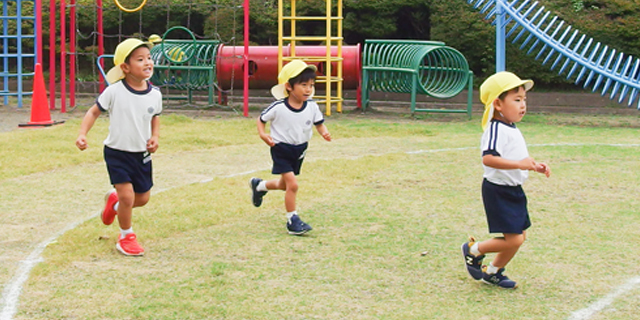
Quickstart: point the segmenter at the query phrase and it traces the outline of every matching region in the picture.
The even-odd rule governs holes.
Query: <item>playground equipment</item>
[[[268,89],[277,83],[277,76],[279,69],[278,55],[282,54],[284,60],[291,57],[292,46],[286,46],[281,49],[276,46],[250,46],[248,51],[249,69],[249,88],[258,89]],[[218,52],[217,75],[218,85],[222,91],[243,86],[243,79],[237,75],[242,74],[243,66],[242,56],[237,54],[242,51],[241,47],[226,46],[221,45]],[[360,45],[342,47],[342,62],[344,70],[343,88],[353,90],[359,90],[360,86],[361,54]],[[326,46],[296,46],[296,53],[301,56],[320,56],[326,52]],[[316,65],[319,73],[324,75],[327,69],[325,61],[311,61],[307,63]],[[331,68],[333,77],[337,77],[337,62],[332,62]],[[337,55],[338,46],[331,46],[331,55]],[[325,83],[317,83],[316,87],[321,90],[325,90]]]
[[[160,43],[154,46],[151,50],[151,55],[154,62],[154,74],[150,81],[156,85],[167,85],[173,88],[187,91],[187,99],[190,104],[192,103],[192,90],[208,90],[209,104],[213,104],[214,88],[217,82],[216,77],[217,52],[220,45],[220,41],[214,40],[196,40],[195,35],[189,30],[183,27],[179,26],[171,28],[165,32]],[[192,40],[174,40],[166,39],[167,35],[174,30],[181,30],[186,31],[191,36]]]
[[[514,0],[509,3],[504,0],[467,0],[468,4],[473,4],[476,9],[481,7],[480,12],[488,12],[486,20],[495,15],[496,35],[496,71],[501,71],[505,69],[505,39],[517,32],[512,41],[515,43],[525,36],[519,48],[524,49],[528,48],[527,53],[532,55],[537,49],[536,60],[544,57],[543,64],[553,61],[550,67],[551,71],[559,67],[558,73],[567,75],[567,80],[573,77],[575,85],[583,81],[583,88],[592,87],[592,93],[601,89],[601,96],[609,95],[611,101],[618,95],[617,103],[622,103],[626,98],[628,107],[634,103],[640,90],[640,60],[631,56],[604,46],[576,30],[571,31],[572,27],[556,17],[550,18],[551,14],[536,2]],[[640,98],[636,107],[640,110]]]
[[[362,107],[364,111],[369,103],[369,91],[375,91],[405,93],[411,93],[411,112],[467,113],[471,118],[472,104],[472,83],[473,77],[466,60],[460,52],[452,48],[445,46],[443,42],[425,41],[383,40],[365,40],[363,63]],[[416,108],[416,97],[418,93],[437,98],[445,99],[453,97],[460,93],[466,87],[468,91],[468,101],[466,110],[442,109],[422,109]]]
[[[33,94],[33,92],[25,92],[23,88],[24,77],[34,77],[35,69],[35,65],[39,58],[38,50],[40,35],[40,4],[39,0],[34,1],[12,0],[2,1],[2,13],[0,20],[2,31],[0,38],[2,49],[0,53],[0,61],[2,61],[2,70],[0,74],[2,81],[2,88],[0,88],[0,96],[4,96],[4,105],[8,105],[8,96],[16,96],[18,107],[22,107],[23,101],[23,96]],[[24,50],[30,46],[24,45],[24,41],[33,41],[34,45],[31,52]],[[12,91],[10,85],[13,81],[16,83],[16,90]],[[24,14],[31,11],[32,15],[26,15]]]
[[[343,70],[342,43],[343,39],[342,34],[342,0],[337,0],[336,5],[337,11],[335,16],[332,15],[333,0],[326,0],[326,12],[325,16],[297,16],[296,9],[296,0],[290,0],[290,9],[289,16],[284,15],[284,5],[283,0],[278,0],[278,46],[280,49],[278,56],[278,74],[285,62],[300,58],[306,62],[324,62],[325,69],[323,75],[319,75],[316,79],[316,83],[321,84],[325,84],[325,98],[321,99],[317,96],[316,101],[320,103],[326,103],[325,114],[330,116],[332,103],[336,103],[336,111],[341,113],[342,109]],[[298,21],[324,21],[326,26],[326,34],[321,36],[297,35],[297,27]],[[326,49],[324,55],[304,55],[300,52],[296,51],[298,41],[320,41],[324,42]],[[282,52],[284,41],[289,41],[290,45],[290,55],[286,58]],[[290,36],[284,36],[284,21],[289,21]],[[334,63],[338,69],[334,77],[332,70]],[[336,87],[336,96],[332,95],[334,83]],[[331,48],[334,44],[337,48],[335,55]],[[334,26],[335,21],[335,25],[336,35],[333,34]]]
[[[139,6],[132,8],[132,9],[124,7],[118,0],[114,0],[115,3],[118,8],[123,11],[126,12],[130,13],[138,11],[143,8],[147,1],[148,0],[142,0],[142,1]]]

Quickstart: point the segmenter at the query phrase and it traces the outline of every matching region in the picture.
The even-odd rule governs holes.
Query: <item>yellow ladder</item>
[[[324,75],[317,77],[316,83],[324,83],[326,87],[325,99],[316,98],[317,103],[326,103],[325,115],[331,115],[332,104],[336,104],[336,112],[342,112],[343,67],[342,46],[343,39],[342,28],[343,19],[342,14],[342,0],[326,0],[326,16],[297,16],[296,11],[296,0],[290,0],[291,4],[291,8],[288,16],[285,16],[284,9],[283,0],[279,0],[278,5],[278,72],[280,72],[284,61],[290,61],[296,59],[300,59],[308,63],[320,62],[325,65],[317,65]],[[326,51],[324,56],[298,56],[296,53],[296,41],[324,41],[326,45]],[[297,21],[326,21],[326,36],[296,35]],[[290,48],[290,54],[287,58],[283,56],[283,45],[285,41],[289,42]],[[291,36],[284,36],[284,27],[285,21],[290,21]],[[332,17],[332,8],[335,1],[336,3],[336,15]],[[332,76],[333,68],[334,64],[337,69],[336,75]],[[336,89],[336,95],[332,96],[332,90],[334,86]],[[332,32],[335,23],[336,35]],[[332,47],[335,47],[335,55],[332,54]]]

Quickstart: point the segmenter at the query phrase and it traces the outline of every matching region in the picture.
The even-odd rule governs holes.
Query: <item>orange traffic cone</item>
[[[52,121],[51,118],[48,107],[48,101],[47,94],[45,90],[45,84],[42,72],[42,65],[36,62],[35,68],[35,72],[33,86],[33,92],[31,110],[31,121],[25,124],[19,124],[19,127],[28,127],[49,126],[57,124],[64,123],[64,121]]]

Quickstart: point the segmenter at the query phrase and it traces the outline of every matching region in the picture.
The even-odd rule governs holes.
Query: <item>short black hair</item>
[[[149,50],[151,50],[147,44],[145,43],[143,43],[139,45],[132,50],[131,51],[127,56],[124,61],[124,62],[128,64],[132,53],[139,48],[144,47],[149,48]]]
[[[525,88],[525,92],[526,90],[526,89],[524,85],[523,85],[516,87],[506,91],[502,92],[498,97],[500,100],[504,100],[504,99],[508,93],[512,92],[516,92],[519,91],[520,88]]]
[[[314,70],[310,68],[305,68],[300,74],[295,77],[289,79],[289,83],[292,87],[296,84],[303,83],[301,82],[306,82],[313,79],[314,81],[316,78],[316,74]]]

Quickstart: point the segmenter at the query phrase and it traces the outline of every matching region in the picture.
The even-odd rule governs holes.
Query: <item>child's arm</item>
[[[157,116],[153,116],[151,122],[152,135],[151,137],[147,142],[147,150],[151,153],[153,153],[158,149],[159,145],[159,128],[160,124],[159,117]]]
[[[520,160],[510,160],[502,158],[503,157],[488,154],[483,157],[483,165],[497,169],[511,170],[510,169],[530,170],[545,174],[548,178],[550,175],[550,170],[549,166],[543,163],[537,163],[534,159],[530,157]]]
[[[76,146],[81,150],[85,150],[88,146],[86,135],[95,123],[96,119],[100,116],[101,112],[97,105],[95,103],[87,112],[84,117],[82,121],[80,129],[79,134],[76,141]]]
[[[269,134],[266,133],[265,129],[266,125],[258,117],[257,122],[257,127],[260,138],[268,145],[272,148],[275,144],[272,138]]]
[[[319,134],[327,141],[331,141],[331,135],[325,125],[324,126],[324,123],[316,125],[316,128]]]

